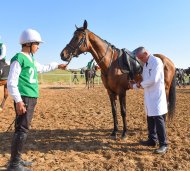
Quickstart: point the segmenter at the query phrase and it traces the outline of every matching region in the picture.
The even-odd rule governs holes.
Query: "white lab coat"
[[[143,75],[143,80],[141,83],[141,85],[144,89],[144,102],[146,114],[149,116],[156,116],[165,114],[168,112],[166,95],[165,91],[164,74],[164,67],[162,62],[161,59],[152,55],[150,55],[148,60],[148,64],[143,66],[143,70],[142,77]]]

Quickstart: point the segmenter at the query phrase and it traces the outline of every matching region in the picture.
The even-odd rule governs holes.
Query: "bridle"
[[[70,61],[72,58],[73,57],[78,57],[79,55],[79,53],[77,53],[80,48],[81,47],[83,43],[85,43],[85,47],[87,47],[86,38],[86,33],[83,29],[82,31],[83,35],[79,42],[78,43],[76,47],[75,47],[71,45],[69,44],[71,43],[67,44],[66,48],[67,46],[70,50],[70,53],[69,54],[71,58]],[[75,32],[79,31],[81,30],[77,30]],[[85,52],[84,54],[86,54]]]
[[[79,30],[78,28],[75,32],[83,31],[82,32],[83,36],[82,37],[78,43],[76,47],[72,46],[70,41],[69,45],[68,43],[66,47],[68,47],[70,50],[70,54],[69,52],[70,60],[69,60],[70,62],[73,57],[78,57],[79,55],[78,51],[82,45],[83,44],[85,43],[85,47],[87,47],[86,37],[86,33],[85,30],[79,28]],[[108,52],[109,48],[110,46],[111,48],[111,44],[108,42],[104,40],[103,40],[107,45],[106,51],[104,55],[100,58],[100,61],[96,64],[100,65],[98,64],[102,63]],[[87,52],[84,52],[85,56]]]

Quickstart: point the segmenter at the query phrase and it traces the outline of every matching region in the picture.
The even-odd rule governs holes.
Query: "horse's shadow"
[[[190,89],[177,89],[177,93],[182,94],[190,94]]]
[[[52,87],[45,87],[41,89],[48,89],[59,90],[62,89],[60,90],[65,89],[73,89],[70,87],[65,87],[59,86],[56,86]]]
[[[122,151],[124,152],[131,151],[135,152],[140,151],[149,151],[149,149],[140,148],[142,149],[140,149],[135,147],[141,145],[137,142],[131,143],[119,141],[111,139],[109,135],[110,135],[111,130],[95,129],[97,130],[91,129],[88,130],[84,129],[75,129],[67,130],[57,129],[55,130],[30,130],[27,141],[25,149],[24,148],[25,152],[30,150],[34,151],[38,151],[44,153],[46,153],[52,150],[67,151],[71,151],[83,152],[103,150]],[[0,135],[0,154],[10,153],[11,140],[12,138],[13,133],[11,132],[1,132]],[[129,139],[131,135],[132,136],[140,130],[134,130],[133,131],[129,131]]]

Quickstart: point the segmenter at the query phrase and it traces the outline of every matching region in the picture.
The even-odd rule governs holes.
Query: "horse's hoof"
[[[114,135],[110,135],[110,138],[113,140],[117,140],[117,135],[113,136]]]
[[[122,135],[121,138],[122,140],[126,140],[127,138],[127,136],[126,135]]]
[[[122,140],[126,140],[127,137],[126,132],[124,132],[121,137]]]
[[[116,140],[117,138],[117,133],[116,132],[112,132],[110,136],[112,138],[110,139]]]

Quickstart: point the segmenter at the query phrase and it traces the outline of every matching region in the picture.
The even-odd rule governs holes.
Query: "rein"
[[[105,42],[107,43],[107,48],[104,56],[102,56],[100,61],[97,63],[99,65],[102,61],[103,63],[103,61],[106,56],[108,52],[109,46],[110,48],[110,43]]]

